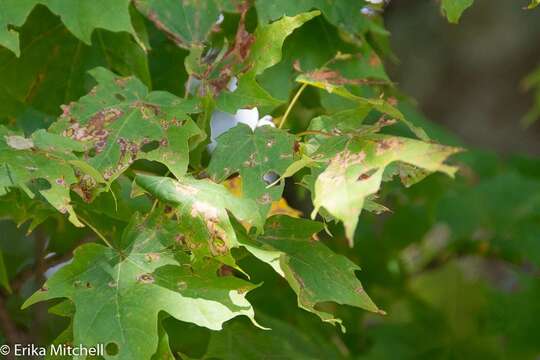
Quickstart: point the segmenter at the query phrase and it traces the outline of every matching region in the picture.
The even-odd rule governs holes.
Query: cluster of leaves
[[[357,278],[358,265],[334,250],[358,237],[358,219],[363,210],[377,214],[389,210],[378,199],[382,183],[398,178],[406,187],[417,183],[436,171],[453,176],[457,168],[446,164],[447,158],[459,151],[459,147],[439,145],[404,112],[397,92],[384,70],[380,57],[387,53],[387,35],[380,18],[359,15],[364,1],[213,1],[99,0],[91,2],[63,0],[1,0],[0,41],[0,72],[4,81],[0,90],[0,215],[35,233],[20,238],[38,243],[36,255],[0,257],[0,282],[7,291],[26,296],[31,290],[13,280],[24,281],[21,270],[33,262],[39,289],[24,302],[23,308],[50,299],[61,299],[48,311],[66,318],[65,327],[54,343],[107,344],[106,358],[135,359],[172,358],[175,353],[198,348],[178,332],[221,330],[224,323],[243,314],[251,323],[232,322],[225,330],[192,338],[208,342],[195,357],[256,358],[261,355],[234,345],[231,336],[257,343],[280,344],[289,358],[335,357],[335,345],[322,349],[312,348],[312,342],[286,322],[284,314],[259,315],[258,308],[271,313],[257,295],[277,303],[289,298],[271,290],[272,282],[283,281],[291,287],[297,306],[345,330],[335,304],[349,305],[383,315]],[[255,107],[274,116],[275,125],[252,129],[241,123],[219,136],[214,150],[210,150],[213,114]],[[295,193],[309,192],[311,220],[299,217],[282,199],[285,186]],[[48,258],[59,262],[73,251],[73,258],[53,274],[42,274]],[[259,288],[257,266],[268,265],[262,272],[271,279]],[[4,253],[18,252],[2,243]],[[258,332],[255,327],[275,329]],[[10,342],[14,334],[3,333]],[[337,235],[330,240],[327,231]]]

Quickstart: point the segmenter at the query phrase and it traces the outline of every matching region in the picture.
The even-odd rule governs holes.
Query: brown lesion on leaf
[[[395,107],[396,106],[397,106],[399,102],[398,102],[397,98],[393,97],[388,97],[390,98],[387,98],[388,105],[389,103],[390,105]]]
[[[246,26],[246,16],[250,6],[250,1],[243,1],[238,3],[237,10],[240,14],[240,18],[235,36],[235,40],[233,45],[227,51],[220,62],[216,64],[210,64],[204,73],[199,75],[201,79],[206,79],[213,91],[214,95],[218,94],[226,88],[232,76],[236,73],[248,72],[249,68],[249,64],[240,70],[233,68],[239,64],[243,64],[249,55],[253,44],[255,40],[255,36],[247,31]],[[217,77],[210,79],[211,74],[218,73]]]
[[[363,181],[369,179],[371,176],[372,175],[368,172],[364,173],[363,173],[358,176],[357,181]]]
[[[330,68],[331,65],[339,61],[349,60],[353,58],[353,55],[349,54],[345,54],[338,52],[335,57],[326,63],[322,68],[307,72],[304,73],[301,68],[299,62],[295,62],[293,65],[294,70],[301,73],[305,76],[313,81],[339,86],[350,85],[378,85],[376,84],[384,85],[390,82],[386,80],[379,80],[368,78],[360,78],[352,79],[344,77],[340,72],[334,69]],[[380,66],[380,60],[375,54],[375,58],[370,58],[368,62],[370,65],[376,61],[378,61],[377,66]],[[363,57],[360,53],[357,57]]]
[[[120,147],[120,158],[118,166],[117,164],[116,172],[120,172],[126,167],[125,164],[132,164],[137,158],[140,150],[140,146],[137,142],[128,140],[122,137],[120,137],[116,140]]]
[[[382,64],[381,60],[377,54],[373,53],[372,53],[369,59],[369,65],[372,67],[377,68],[375,67],[380,67]]]
[[[263,205],[267,205],[271,204],[273,200],[270,194],[268,193],[266,193],[257,199],[257,202]]]
[[[79,141],[89,141],[93,143],[94,147],[86,152],[86,157],[91,157],[95,154],[98,154],[106,148],[109,132],[106,128],[107,126],[121,117],[124,113],[120,109],[114,108],[108,108],[95,113],[84,126],[74,118],[70,117],[70,126],[63,132],[63,136]],[[71,116],[71,105],[63,108],[64,112],[62,116]]]
[[[60,105],[61,111],[62,109],[62,114],[59,116],[62,118],[70,119],[71,117],[71,107],[76,103],[74,102],[70,102],[69,104],[65,105]]]
[[[155,280],[152,274],[145,273],[147,274],[142,274],[137,277],[137,281],[140,283],[145,284],[151,284],[155,282]]]
[[[221,277],[231,276],[234,275],[234,269],[231,267],[227,265],[223,265],[218,269],[217,274],[220,278]]]
[[[113,177],[115,172],[114,173],[114,169],[110,168],[109,168],[104,171],[103,176],[104,179],[107,180]]]
[[[175,241],[178,245],[185,246],[186,244],[186,237],[185,235],[180,233],[175,235]]]
[[[335,155],[330,161],[330,165],[341,169],[345,169],[350,166],[360,164],[363,162],[366,157],[366,152],[362,151],[355,153],[347,149]]]
[[[187,196],[192,196],[196,195],[199,191],[200,190],[190,185],[181,183],[176,181],[174,185],[175,191]]]
[[[226,232],[220,225],[218,219],[206,219],[206,224],[209,236],[208,241],[209,248],[210,252],[213,256],[218,256],[227,254],[229,250],[228,244],[228,236]]]
[[[193,217],[199,217],[199,216],[206,220],[217,219],[218,217],[219,212],[217,208],[205,202],[197,201],[196,201],[192,204],[191,215]]]
[[[139,110],[144,120],[145,119],[149,119],[153,118],[161,113],[161,108],[157,105],[140,101],[136,101],[129,107]]]
[[[214,256],[220,256],[228,253],[229,249],[228,242],[229,244],[229,237],[225,229],[221,226],[219,216],[219,209],[207,203],[196,201],[192,205],[190,216],[200,218],[203,223],[206,227],[208,235],[208,246],[210,253]]]
[[[192,241],[189,235],[181,234],[177,234],[175,237],[175,241],[178,246],[185,250],[190,251],[196,250],[196,249],[200,247],[200,244],[198,244]]]
[[[168,139],[164,137],[165,138],[163,138],[159,141],[159,145],[162,147],[166,147],[170,144],[169,143]]]
[[[88,124],[88,128],[90,132],[98,129],[102,129],[111,123],[115,121],[123,115],[123,111],[117,108],[108,108],[100,111],[96,113],[89,119]]]
[[[376,147],[376,155],[381,155],[388,151],[394,151],[398,149],[403,143],[400,139],[393,137],[389,138],[388,138],[378,141]]]
[[[298,72],[299,73],[303,73],[304,71],[302,69],[299,59],[295,59],[292,66],[294,71]]]
[[[188,286],[186,282],[184,281],[178,281],[176,285],[178,291],[182,291],[186,290]]]
[[[117,78],[114,80],[116,85],[117,85],[121,88],[125,88],[127,84],[132,77],[120,77],[122,78]]]
[[[256,166],[257,165],[256,160],[256,155],[257,154],[253,153],[249,156],[248,160],[244,161],[243,166],[245,167],[252,168]]]
[[[146,254],[145,255],[145,260],[148,262],[152,262],[159,261],[160,257],[160,254],[158,253],[148,253]]]
[[[347,85],[363,85],[372,84],[387,83],[364,78],[354,79],[345,78],[342,74],[335,70],[327,68],[322,68],[309,72],[305,73],[306,77],[313,81],[323,83],[340,86]]]
[[[398,120],[391,118],[386,118],[385,116],[381,116],[378,120],[376,124],[378,128],[380,128],[392,125],[398,122],[396,121]]]

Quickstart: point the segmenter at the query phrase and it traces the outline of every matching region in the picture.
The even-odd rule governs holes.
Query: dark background
[[[522,80],[540,64],[540,11],[524,11],[525,1],[513,0],[477,0],[472,7],[465,11],[458,25],[449,24],[440,14],[438,2],[433,0],[393,0],[385,10],[386,27],[391,31],[391,46],[399,61],[386,65],[391,77],[404,92],[414,98],[427,117],[459,135],[467,147],[471,147],[495,150],[500,153],[526,153],[532,155],[540,155],[540,122],[526,128],[520,122],[531,106],[532,94],[523,90]]]

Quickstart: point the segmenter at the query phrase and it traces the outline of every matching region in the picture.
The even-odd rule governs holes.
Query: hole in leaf
[[[142,152],[147,153],[158,148],[160,144],[159,141],[154,140],[143,145],[142,144],[141,150]]]
[[[105,350],[107,354],[108,355],[113,356],[118,354],[119,350],[119,348],[117,344],[113,342],[110,343],[109,343],[105,346]]]
[[[279,174],[273,171],[269,171],[263,175],[263,180],[267,186],[268,185],[272,184],[275,182],[279,179]]]
[[[358,176],[357,181],[363,181],[368,179],[378,170],[376,169],[371,169],[366,172],[363,173]]]

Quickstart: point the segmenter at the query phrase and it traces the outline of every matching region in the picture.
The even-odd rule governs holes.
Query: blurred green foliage
[[[223,331],[213,331],[160,314],[160,353],[186,358],[255,359],[271,358],[302,359],[537,359],[540,355],[540,269],[540,160],[523,155],[503,156],[472,148],[452,158],[460,170],[454,179],[437,173],[406,189],[397,180],[389,181],[377,196],[377,202],[391,210],[381,215],[362,212],[354,237],[355,248],[349,248],[343,226],[330,220],[320,238],[328,247],[363,267],[357,274],[373,301],[388,314],[384,316],[332,303],[316,304],[316,311],[334,313],[343,320],[347,332],[320,321],[315,314],[298,310],[297,296],[284,279],[244,250],[235,248],[234,255],[260,289],[246,295],[256,311],[256,320],[271,331],[255,328],[245,317],[227,321]],[[189,77],[183,65],[189,52],[175,45],[158,27],[131,8],[137,40],[127,33],[115,33],[100,29],[93,32],[91,45],[74,37],[56,15],[39,5],[20,28],[21,57],[0,47],[0,71],[3,81],[0,91],[0,122],[8,127],[21,129],[27,135],[46,127],[60,114],[60,105],[74,101],[91,89],[93,82],[87,71],[101,65],[121,75],[135,75],[153,90],[166,90],[183,97]],[[45,344],[72,340],[69,317],[73,312],[66,303],[46,311],[42,306],[20,311],[21,303],[43,284],[43,269],[69,260],[71,251],[82,243],[97,240],[91,228],[77,228],[39,197],[33,202],[23,193],[14,191],[0,197],[0,278],[3,306],[33,342]],[[261,86],[278,99],[287,99],[296,88],[296,70],[311,71],[330,63],[337,53],[359,52],[358,61],[345,60],[338,69],[346,76],[365,78],[381,82],[373,86],[354,86],[353,96],[392,95],[411,126],[401,124],[389,132],[410,135],[410,129],[423,128],[433,141],[454,146],[464,146],[457,137],[423,117],[401,92],[390,86],[381,58],[391,57],[386,32],[379,18],[362,18],[352,1],[347,1],[342,14],[325,2],[315,1],[326,15],[312,19],[285,40],[281,62],[255,78]],[[140,189],[132,185],[133,173],[130,169],[112,185],[114,192],[102,192],[91,205],[73,196],[78,215],[94,219],[93,226],[108,239],[119,239],[134,212],[148,212],[153,205],[147,197],[130,197]],[[350,107],[349,101],[312,88],[306,89],[290,116],[290,128],[299,133],[314,117]],[[312,9],[309,1],[256,2],[264,12],[247,14],[247,26]],[[285,186],[286,199],[308,217],[312,209],[309,192],[290,184],[301,182],[306,172],[301,170]],[[225,12],[222,34],[209,34],[213,45],[224,44],[233,39],[238,13]],[[135,165],[138,170],[166,173],[160,165],[143,162]],[[450,19],[457,21],[461,10],[448,7],[449,1],[442,2]],[[357,29],[363,37],[350,39],[344,30]],[[389,165],[385,174],[388,178],[397,170]],[[536,85],[538,76],[532,76],[528,84]],[[367,116],[368,125],[377,119]],[[27,230],[39,224],[32,234]],[[148,46],[146,54],[140,43]]]

